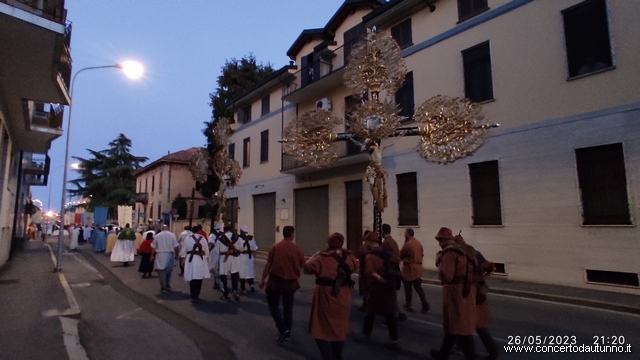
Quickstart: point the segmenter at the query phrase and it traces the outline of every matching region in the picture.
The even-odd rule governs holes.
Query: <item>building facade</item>
[[[199,149],[194,147],[167,155],[145,166],[134,173],[136,177],[136,204],[134,210],[134,223],[152,226],[163,224],[169,224],[171,213],[172,203],[176,197],[180,196],[187,199],[194,193],[199,196],[196,190],[196,183],[191,174],[189,167],[190,157]],[[197,200],[194,207],[194,218],[197,218],[199,208],[203,205],[201,200]]]
[[[363,178],[369,159],[357,146],[337,142],[341,158],[327,170],[304,167],[281,152],[282,129],[297,116],[317,107],[329,109],[343,119],[355,104],[341,76],[352,45],[371,29],[392,35],[400,46],[409,72],[396,96],[406,126],[417,126],[411,115],[422,102],[438,94],[465,97],[481,104],[489,118],[502,126],[492,131],[486,144],[472,156],[444,166],[425,162],[415,151],[419,138],[411,137],[384,140],[383,164],[387,171],[388,208],[383,211],[383,222],[392,225],[394,238],[401,240],[404,228],[413,228],[425,249],[425,269],[436,268],[430,260],[439,248],[433,237],[441,226],[448,226],[497,264],[498,272],[511,279],[638,293],[640,234],[636,224],[640,203],[640,101],[639,26],[632,15],[640,12],[640,2],[593,0],[534,1],[530,0],[346,1],[322,29],[303,30],[287,53],[297,66],[278,78],[248,91],[233,106],[237,114],[231,154],[244,166],[241,184],[227,193],[228,205],[237,205],[239,222],[253,225],[256,238],[274,242],[282,226],[295,225],[298,242],[308,254],[324,248],[327,235],[335,230],[347,235],[348,248],[355,249],[360,244],[362,231],[373,227],[372,196]]]
[[[66,21],[66,12],[63,0],[22,1],[14,0],[0,0],[0,77],[0,267],[9,259],[12,243],[24,238],[29,215],[34,211],[30,195],[30,186],[47,186],[50,160],[47,155],[51,141],[62,135],[63,106],[70,103],[69,88],[71,73],[70,41],[71,27]]]

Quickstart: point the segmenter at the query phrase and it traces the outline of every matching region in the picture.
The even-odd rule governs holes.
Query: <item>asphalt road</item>
[[[116,326],[112,329],[99,326],[101,314],[117,317],[116,312],[132,326],[130,336],[143,338],[145,327],[158,326],[167,327],[165,338],[144,340],[141,348],[153,347],[153,352],[137,351],[135,358],[159,359],[151,353],[186,355],[184,344],[194,341],[202,354],[189,354],[194,358],[198,358],[237,359],[320,359],[314,340],[307,333],[308,320],[313,289],[313,277],[302,277],[302,288],[296,295],[292,341],[286,341],[281,347],[274,344],[277,332],[269,314],[264,293],[260,292],[243,296],[240,302],[222,300],[219,292],[212,289],[213,280],[205,280],[200,303],[190,304],[188,283],[174,273],[172,280],[173,294],[160,295],[157,277],[142,280],[135,264],[126,268],[118,263],[111,263],[106,255],[84,250],[82,254],[103,277],[88,285],[74,288],[82,313],[80,336],[91,359],[115,358],[131,352],[130,346],[112,339],[109,332],[120,331]],[[535,353],[502,353],[501,359],[640,359],[640,316],[558,303],[490,294],[489,301],[494,320],[491,330],[500,346],[534,344],[533,350],[548,351]],[[343,355],[345,359],[426,359],[430,348],[439,346],[442,334],[441,324],[441,287],[433,285],[423,285],[432,309],[428,314],[408,314],[409,319],[400,325],[400,351],[386,349],[382,344],[387,338],[387,330],[378,320],[372,334],[374,342],[370,344],[359,344],[348,338]],[[559,339],[561,344],[590,345],[623,342],[619,349],[631,353],[548,353],[551,349],[541,348],[535,349],[535,342],[556,343]],[[361,328],[363,315],[357,310],[361,302],[355,289],[351,315],[352,329],[358,332]],[[105,303],[98,300],[108,291],[116,291],[131,302],[125,304]],[[260,277],[264,264],[264,260],[256,260],[256,277]],[[476,347],[478,354],[487,354],[477,338]],[[461,354],[453,354],[449,359],[463,359]],[[399,295],[399,304],[403,303],[404,292]],[[556,347],[556,351],[567,350]]]

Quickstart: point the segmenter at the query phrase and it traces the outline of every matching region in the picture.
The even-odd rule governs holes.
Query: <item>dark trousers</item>
[[[294,298],[295,291],[289,291],[283,292],[279,291],[267,290],[267,299],[270,312],[276,324],[277,329],[281,334],[286,331],[290,331],[292,327],[292,317]],[[284,318],[280,310],[280,299],[282,296],[282,303]]]
[[[496,342],[489,332],[487,328],[477,328],[476,331],[479,336],[489,355],[488,359],[496,359],[499,353],[499,348]]]
[[[457,339],[459,345],[461,349],[464,354],[466,360],[475,360],[476,358],[474,341],[472,335],[468,335],[464,336],[459,335],[445,334],[442,343],[441,347],[439,351],[440,359],[448,359],[450,352],[454,345]]]
[[[254,285],[254,280],[253,278],[249,278],[247,279],[240,279],[240,289],[244,291],[246,288],[245,284],[248,284],[251,289]]]
[[[202,283],[202,279],[197,279],[199,280],[191,280],[190,283],[190,293],[191,299],[199,299],[199,296],[201,291]]]
[[[389,330],[389,336],[392,341],[398,340],[398,327],[396,318],[394,313],[384,314],[385,321],[387,326]],[[362,333],[367,336],[372,333],[375,315],[365,315],[363,323],[363,328]]]
[[[328,342],[330,341],[315,339],[316,343],[320,351],[323,360],[342,360],[342,353],[344,346],[344,341]]]
[[[223,286],[223,289],[221,289],[225,297],[227,297],[229,293],[229,291],[227,281],[227,275],[221,275],[220,277],[220,281]],[[231,276],[232,290],[234,293],[238,291],[238,287],[239,273],[232,273]]]
[[[421,286],[422,282],[421,278],[411,281],[403,281],[405,292],[405,296],[406,300],[405,305],[407,307],[411,307],[412,303],[412,288],[415,288],[416,292],[420,299],[422,306],[423,311],[429,307],[424,291]]]

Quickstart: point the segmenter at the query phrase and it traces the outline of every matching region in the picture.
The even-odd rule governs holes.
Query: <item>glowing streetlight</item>
[[[126,61],[124,62],[112,65],[88,67],[82,68],[76,72],[72,79],[70,89],[70,100],[66,140],[65,157],[63,175],[62,190],[60,211],[61,217],[61,229],[59,232],[58,240],[57,259],[55,271],[57,272],[61,271],[61,263],[63,244],[63,236],[65,205],[67,174],[67,170],[69,166],[69,152],[70,134],[73,105],[73,94],[75,81],[78,75],[84,71],[89,70],[112,68],[122,69],[126,76],[133,79],[137,79],[142,75],[143,71],[142,65],[134,61]]]

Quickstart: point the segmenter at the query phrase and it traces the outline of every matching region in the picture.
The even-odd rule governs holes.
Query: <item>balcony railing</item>
[[[62,130],[64,107],[60,105],[49,104],[30,102],[32,104],[29,108],[30,121],[32,126],[45,127],[58,130]]]
[[[68,23],[65,29],[64,39],[64,43],[61,50],[59,59],[58,64],[58,71],[64,82],[67,88],[70,89],[71,76],[72,72],[72,60],[70,52],[70,46],[72,30],[72,24]]]
[[[314,61],[304,66],[294,74],[295,77],[293,81],[285,90],[285,96],[314,83],[319,81],[328,76],[344,68],[346,62],[345,47],[341,46],[332,51],[326,48],[313,54]]]
[[[29,12],[42,17],[46,19],[54,21],[61,24],[65,24],[66,20],[67,12],[64,6],[64,0],[0,0],[2,2]]]
[[[337,147],[338,159],[341,159],[360,154],[364,153],[361,147],[354,146],[352,142],[339,142],[339,143],[332,145]],[[300,168],[306,166],[303,162],[299,161],[294,157],[283,153],[282,158],[281,171],[285,171]]]

